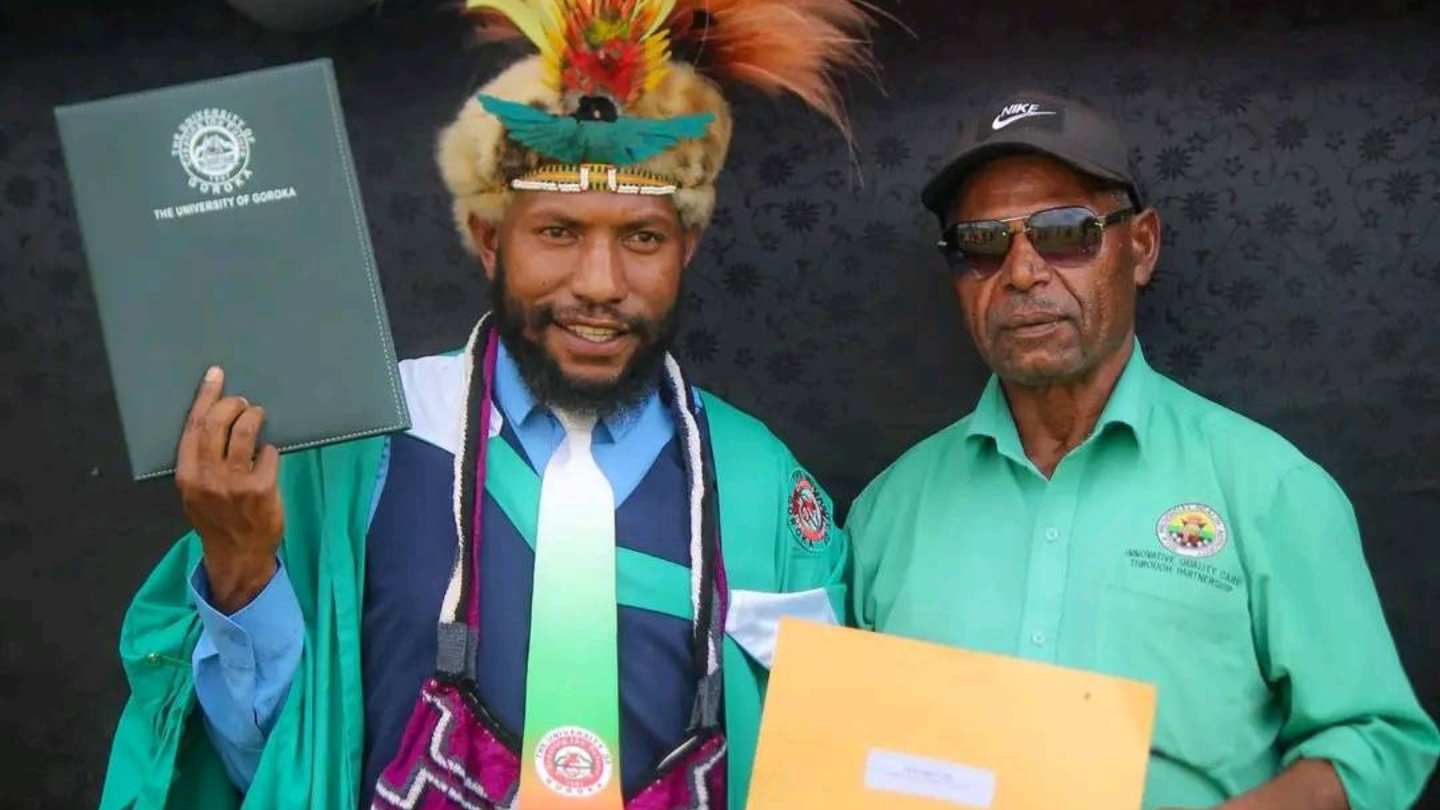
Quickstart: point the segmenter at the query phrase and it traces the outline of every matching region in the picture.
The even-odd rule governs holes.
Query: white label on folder
[[[957,805],[981,808],[991,808],[994,798],[996,778],[994,772],[957,763],[871,748],[867,758],[865,785],[869,790],[888,791],[947,801]]]

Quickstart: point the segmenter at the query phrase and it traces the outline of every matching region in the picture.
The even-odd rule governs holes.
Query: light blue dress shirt
[[[204,627],[192,659],[195,688],[208,733],[234,785],[245,791],[253,779],[266,739],[287,696],[304,644],[304,620],[283,564],[263,591],[246,607],[228,616],[210,606],[208,585],[202,563],[191,575],[191,596]],[[596,462],[611,484],[617,507],[633,492],[675,433],[673,417],[657,392],[652,394],[633,411],[598,423],[592,446]],[[538,404],[521,378],[517,365],[502,345],[497,355],[494,398],[536,471],[543,471],[564,437],[564,429],[547,408]],[[388,453],[380,465],[376,497],[377,504],[388,470]]]

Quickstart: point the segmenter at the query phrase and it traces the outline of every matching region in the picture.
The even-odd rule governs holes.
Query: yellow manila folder
[[[751,810],[949,810],[972,807],[999,810],[1137,810],[1141,805],[1155,703],[1155,687],[1144,683],[874,633],[786,619],[782,623],[769,684],[747,808]]]

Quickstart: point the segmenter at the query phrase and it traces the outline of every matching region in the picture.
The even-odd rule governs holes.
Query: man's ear
[[[1132,255],[1134,259],[1134,282],[1137,287],[1145,287],[1150,282],[1160,254],[1162,238],[1162,222],[1159,214],[1154,208],[1147,208],[1134,217],[1129,228]]]
[[[467,224],[474,244],[488,280],[493,282],[497,266],[497,259],[499,248],[499,228],[473,213],[468,216]]]

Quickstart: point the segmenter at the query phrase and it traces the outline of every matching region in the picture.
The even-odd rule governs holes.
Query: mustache
[[[652,341],[661,333],[661,324],[648,318],[626,315],[614,306],[591,304],[560,306],[544,305],[522,310],[521,314],[529,331],[538,331],[546,327],[581,320],[594,320],[611,322],[619,325],[623,331],[630,333],[647,343]]]
[[[1066,307],[1059,303],[1038,297],[1027,297],[1009,298],[991,313],[990,322],[999,328],[1005,328],[1072,318],[1071,314]]]

